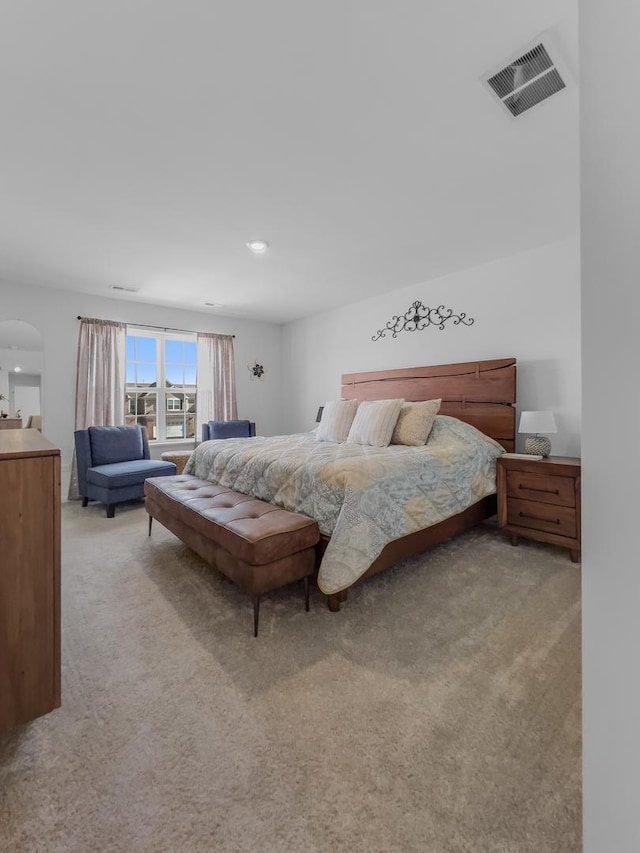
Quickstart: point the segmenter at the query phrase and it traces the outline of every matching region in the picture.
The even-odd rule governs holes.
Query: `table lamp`
[[[553,434],[557,433],[557,429],[553,413],[549,411],[522,411],[519,426],[519,433],[528,433],[529,435],[525,441],[525,453],[535,455],[539,454],[545,457],[549,456],[551,449],[551,440],[545,434]]]

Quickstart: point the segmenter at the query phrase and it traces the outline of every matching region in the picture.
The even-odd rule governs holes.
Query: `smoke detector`
[[[567,69],[560,59],[558,51],[549,34],[545,33],[509,59],[501,63],[498,68],[482,76],[481,81],[489,93],[498,100],[512,118],[516,118],[556,94],[567,88],[570,82],[570,77]]]

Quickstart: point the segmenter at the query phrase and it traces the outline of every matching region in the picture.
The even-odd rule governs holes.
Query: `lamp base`
[[[533,455],[541,455],[544,457],[549,457],[551,450],[551,443],[550,439],[544,436],[536,435],[527,437],[525,441],[525,453]]]

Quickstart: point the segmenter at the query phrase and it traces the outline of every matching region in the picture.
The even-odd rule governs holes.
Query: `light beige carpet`
[[[416,851],[427,853],[576,853],[580,850],[580,572],[563,550],[525,542],[513,549],[493,526],[483,526],[360,586],[339,614],[331,614],[315,589],[310,613],[305,613],[301,587],[294,586],[263,598],[259,639],[253,639],[251,603],[158,524],[149,540],[143,507],[119,507],[114,520],[105,519],[103,507],[73,504],[63,507],[63,708],[0,739],[0,851],[59,853],[190,851],[289,853]]]

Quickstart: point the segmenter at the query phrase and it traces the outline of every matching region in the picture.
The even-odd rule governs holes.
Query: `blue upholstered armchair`
[[[83,500],[81,505],[86,506],[89,500],[95,500],[107,504],[107,517],[112,518],[115,512],[115,504],[144,497],[144,480],[148,477],[168,476],[176,474],[176,467],[173,463],[151,459],[145,428],[139,425],[126,426],[94,426],[74,432],[79,486],[79,492]]]
[[[206,441],[214,439],[223,439],[239,437],[254,437],[256,433],[255,428],[255,423],[248,420],[239,420],[217,421],[212,420],[202,425],[202,441]]]

